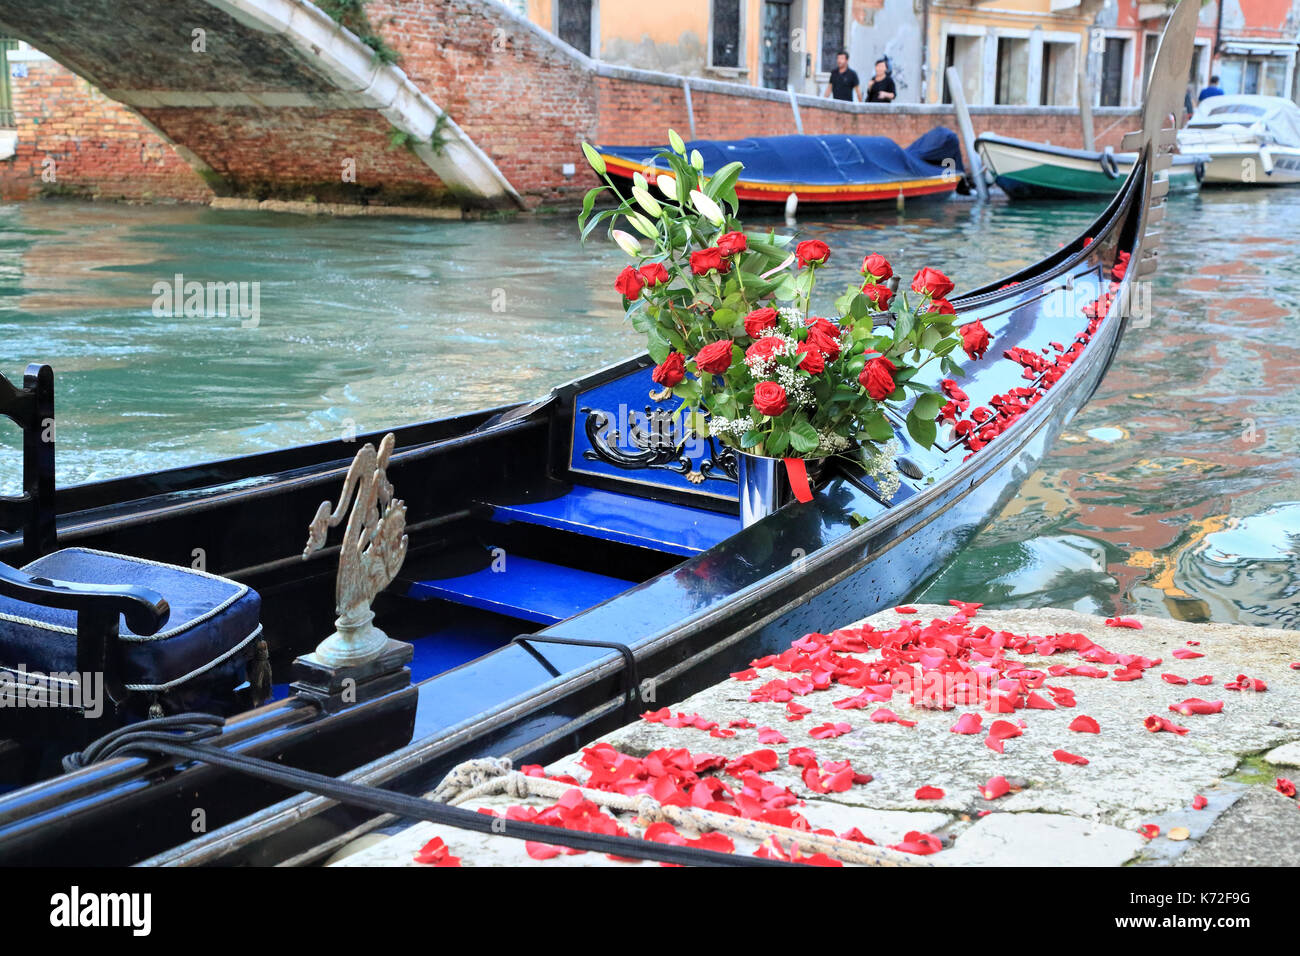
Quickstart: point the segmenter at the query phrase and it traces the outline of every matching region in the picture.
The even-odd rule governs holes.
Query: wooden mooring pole
[[[1080,70],[1078,74],[1078,97],[1082,127],[1082,137],[1083,149],[1090,151],[1096,151],[1093,117],[1091,110],[1092,105],[1091,87],[1086,71]]]
[[[989,196],[982,163],[975,145],[975,136],[959,73],[956,67],[947,67],[946,74],[948,87],[956,115],[960,134],[968,159],[971,175],[978,198],[982,201],[987,201]]]

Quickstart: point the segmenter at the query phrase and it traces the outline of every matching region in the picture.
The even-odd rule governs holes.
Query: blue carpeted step
[[[417,581],[410,586],[407,595],[420,600],[436,598],[541,624],[555,623],[611,598],[633,587],[633,582],[508,554],[502,557],[499,571],[491,567],[458,577]]]
[[[493,520],[530,523],[687,557],[699,554],[740,530],[739,517],[667,502],[659,501],[583,486],[575,486],[568,493],[553,499],[506,505],[494,504]]]

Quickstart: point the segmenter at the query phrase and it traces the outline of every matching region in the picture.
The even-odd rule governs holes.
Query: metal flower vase
[[[738,467],[738,480],[742,526],[747,528],[795,499],[796,495],[785,459],[754,455],[736,449],[735,454]],[[803,460],[810,489],[814,487],[824,468],[826,459]]]

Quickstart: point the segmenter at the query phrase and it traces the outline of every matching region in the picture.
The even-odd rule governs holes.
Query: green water
[[[623,256],[605,245],[579,246],[571,217],[468,223],[317,219],[179,207],[140,207],[48,202],[0,207],[0,370],[13,377],[31,360],[56,367],[60,482],[86,481],[323,439],[519,400],[637,351],[637,338],[621,318],[612,282]],[[1300,190],[1256,189],[1171,199],[1151,327],[1131,330],[1106,381],[1020,496],[925,592],[926,599],[982,599],[995,606],[1045,605],[1300,627],[1300,489],[1296,470],[1300,270],[1289,248],[1300,234]],[[864,252],[881,251],[902,271],[936,265],[970,288],[1029,263],[1084,228],[1097,212],[1096,204],[989,205],[955,201],[881,213],[801,218],[800,232],[832,244],[832,287],[850,281]],[[177,273],[187,281],[258,283],[257,320],[159,310],[155,283],[172,284]],[[4,429],[0,489],[12,493],[19,473],[10,429]]]

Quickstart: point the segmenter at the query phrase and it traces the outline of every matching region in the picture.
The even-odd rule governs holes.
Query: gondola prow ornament
[[[372,600],[394,580],[404,561],[409,540],[405,534],[405,502],[395,498],[385,471],[396,441],[391,432],[382,439],[378,451],[369,443],[359,450],[347,472],[337,508],[327,500],[320,505],[310,525],[307,543],[302,554],[304,560],[323,547],[330,527],[337,526],[352,505],[340,550],[336,589],[336,631],[318,646],[314,655],[321,663],[334,667],[361,664],[379,655],[389,638],[373,624]]]

